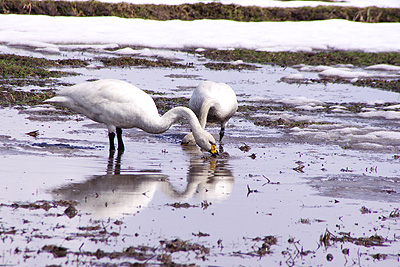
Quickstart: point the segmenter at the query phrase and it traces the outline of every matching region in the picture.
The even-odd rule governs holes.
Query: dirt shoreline
[[[42,1],[20,0],[4,0],[0,2],[0,13],[5,14],[20,14],[62,16],[115,16],[125,18],[137,18],[157,20],[187,20],[210,19],[225,19],[237,21],[255,22],[266,21],[305,21],[335,19],[343,19],[347,20],[373,23],[384,22],[400,22],[400,14],[399,9],[391,8],[365,7],[367,8],[331,6],[303,7],[295,8],[263,7],[254,6],[226,5],[219,3],[210,3],[206,4],[202,3],[175,5],[133,4],[125,3],[103,3],[95,1],[84,1],[80,2],[66,1]]]

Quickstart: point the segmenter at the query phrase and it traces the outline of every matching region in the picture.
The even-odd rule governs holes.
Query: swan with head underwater
[[[220,139],[218,140],[221,142],[225,132],[225,128],[229,120],[237,110],[238,106],[236,95],[232,88],[228,85],[224,83],[218,83],[210,81],[204,81],[200,84],[199,84],[193,92],[189,102],[189,108],[194,111],[198,118],[203,129],[205,128],[207,122],[213,122],[220,123],[221,127],[219,135]],[[193,133],[188,133],[182,141],[182,144],[194,143],[194,139]]]
[[[153,99],[148,94],[131,84],[123,81],[110,79],[104,79],[91,82],[87,82],[60,89],[56,96],[45,101],[59,106],[68,108],[76,112],[84,115],[94,121],[106,124],[109,134],[110,150],[115,150],[114,140],[117,135],[118,147],[118,151],[124,151],[124,145],[122,139],[122,129],[127,128],[139,128],[146,132],[155,134],[162,133],[168,130],[172,124],[181,118],[186,118],[190,125],[197,145],[214,155],[218,154],[216,147],[216,142],[213,136],[202,128],[194,112],[188,108],[184,107],[177,107],[173,108],[160,117],[158,110]]]

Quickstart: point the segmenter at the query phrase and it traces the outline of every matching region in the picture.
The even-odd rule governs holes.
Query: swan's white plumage
[[[144,130],[152,118],[158,120],[159,118],[157,108],[152,98],[147,94],[135,86],[125,82],[117,80],[98,80],[98,81],[79,84],[61,89],[57,94],[57,96],[48,101],[55,103],[68,108],[82,114],[95,121],[106,124],[111,132],[115,132],[115,127],[126,128],[131,128],[136,127]]]
[[[153,100],[148,94],[133,85],[123,81],[107,79],[92,82],[88,82],[61,89],[56,96],[46,101],[52,103],[68,108],[76,112],[80,113],[97,122],[106,124],[110,133],[115,133],[117,128],[139,128],[150,133],[161,133],[169,129],[172,123],[183,117],[187,119],[195,135],[196,143],[201,147],[208,151],[215,150],[215,139],[209,133],[202,129],[198,120],[195,115],[190,109],[183,107],[176,107],[167,112],[161,117]],[[120,141],[123,149],[122,138]]]
[[[220,123],[221,127],[220,136],[220,142],[224,134],[224,130],[229,120],[237,110],[238,106],[236,95],[232,88],[228,85],[224,83],[218,83],[210,81],[204,81],[194,90],[189,101],[189,108],[195,112],[200,121],[201,126],[205,128],[207,122],[213,122]],[[193,137],[190,133],[183,139],[182,143],[188,143],[193,141]]]

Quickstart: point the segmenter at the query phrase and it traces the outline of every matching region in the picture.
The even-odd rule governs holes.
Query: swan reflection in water
[[[114,161],[114,153],[110,153],[106,175],[95,175],[84,182],[71,184],[52,190],[53,196],[57,199],[78,201],[79,205],[77,207],[81,212],[91,214],[95,217],[100,218],[118,218],[128,214],[135,214],[150,204],[157,190],[163,191],[175,201],[185,201],[196,195],[200,200],[215,201],[221,201],[226,199],[232,191],[234,180],[232,173],[228,168],[225,161],[205,161],[200,158],[191,159],[188,174],[186,189],[182,190],[178,190],[167,180],[168,176],[162,174],[156,170],[145,170],[143,174],[137,171],[133,174],[121,168],[121,162],[122,152],[119,152]]]

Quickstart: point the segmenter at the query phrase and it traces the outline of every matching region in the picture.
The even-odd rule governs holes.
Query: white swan
[[[225,129],[229,119],[234,115],[238,107],[236,95],[232,88],[228,85],[224,83],[217,83],[210,81],[204,81],[194,90],[189,101],[189,108],[195,112],[200,121],[201,127],[205,128],[207,122],[216,122],[221,124],[221,129],[219,134],[220,138],[219,141],[221,141],[224,135]],[[182,141],[182,144],[187,144],[195,141],[192,133],[188,133]]]
[[[106,124],[108,128],[110,145],[110,150],[115,150],[114,139],[117,134],[118,146],[118,151],[124,151],[124,145],[122,139],[122,128],[139,128],[147,132],[156,134],[164,132],[169,129],[172,124],[182,117],[188,120],[195,138],[196,143],[202,148],[213,154],[217,154],[215,138],[202,128],[196,116],[193,111],[185,107],[176,107],[170,110],[160,117],[156,106],[153,99],[143,91],[133,85],[123,81],[107,79],[92,82],[88,82],[61,89],[56,96],[45,101],[51,103],[68,108],[76,112],[80,113],[97,122]]]

